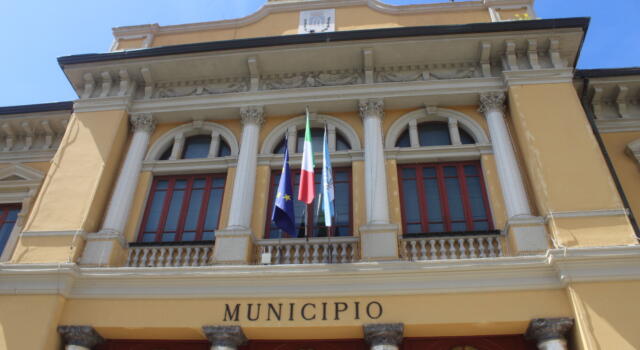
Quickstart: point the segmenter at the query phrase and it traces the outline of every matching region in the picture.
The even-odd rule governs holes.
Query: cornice
[[[514,257],[411,262],[403,261],[377,262],[363,262],[350,264],[268,265],[220,265],[200,267],[128,268],[84,268],[71,263],[53,264],[0,264],[0,294],[59,294],[69,298],[132,298],[257,297],[256,290],[260,290],[260,297],[379,295],[392,295],[477,292],[515,290],[561,289],[571,282],[598,282],[640,279],[640,245],[585,248],[550,249],[546,255]]]
[[[599,133],[629,132],[635,132],[640,131],[640,118],[632,119],[626,119],[621,118],[617,119],[597,119],[595,120]]]
[[[539,84],[564,83],[573,83],[573,68],[562,68],[560,69],[542,69],[530,70],[508,71],[503,71],[503,75],[506,83],[509,86]]]

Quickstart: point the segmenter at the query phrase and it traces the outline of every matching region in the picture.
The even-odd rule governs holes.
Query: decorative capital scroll
[[[401,323],[390,323],[386,324],[367,324],[363,325],[365,341],[372,346],[385,345],[390,345],[397,346],[401,343],[403,339],[404,325]]]
[[[130,117],[130,122],[132,126],[132,131],[145,131],[149,133],[153,132],[155,128],[155,123],[154,119],[152,115],[148,113],[143,113],[139,114],[135,114]]]
[[[91,349],[96,345],[97,345],[105,341],[97,332],[93,327],[89,326],[59,326],[57,329],[59,334],[62,336],[65,345],[74,345]]]
[[[212,346],[222,346],[236,349],[238,346],[246,344],[247,340],[240,326],[203,326],[202,329]]]
[[[487,93],[482,93],[480,96],[480,106],[478,111],[484,114],[491,110],[497,109],[503,112],[504,108],[505,94],[502,92],[491,92]]]
[[[262,106],[245,106],[240,109],[241,120],[243,124],[252,123],[261,126],[264,121],[264,115]]]
[[[566,339],[565,334],[574,326],[574,320],[570,318],[535,318],[537,319],[532,319],[525,334],[525,337],[530,340],[534,340],[538,343],[550,340],[559,339]]]
[[[384,104],[382,99],[368,99],[364,100],[360,100],[359,105],[359,110],[361,118],[374,117],[381,119],[384,117]]]

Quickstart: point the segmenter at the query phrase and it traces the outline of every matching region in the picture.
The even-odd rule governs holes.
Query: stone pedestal
[[[240,326],[203,326],[203,331],[211,344],[211,350],[237,350],[238,346],[244,345],[247,341],[247,339],[243,333]]]
[[[543,350],[568,350],[565,334],[573,327],[574,323],[573,319],[569,318],[538,318],[531,321],[525,335],[526,339],[537,342],[538,349]]]
[[[397,259],[399,255],[398,248],[398,226],[394,224],[372,224],[359,227],[360,238],[361,260],[365,261],[370,260],[393,260]]]
[[[403,338],[404,327],[402,323],[393,323],[389,324],[365,324],[363,327],[365,340],[370,346],[370,350],[398,350]]]
[[[522,255],[540,253],[544,253],[549,247],[547,234],[544,221],[541,217],[529,216],[516,216],[518,217],[513,217],[508,220],[506,231],[511,252]]]
[[[97,345],[103,342],[104,340],[95,330],[92,326],[58,326],[58,332],[62,337],[65,350],[91,350]]]
[[[212,261],[215,264],[247,264],[251,262],[252,257],[251,253],[253,249],[254,237],[251,231],[248,229],[238,228],[240,229],[227,228],[227,229],[216,231],[216,242],[214,246],[214,251]]]

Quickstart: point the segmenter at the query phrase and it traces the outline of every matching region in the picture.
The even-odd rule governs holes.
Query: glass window
[[[182,159],[206,158],[208,157],[211,141],[211,135],[196,135],[188,137],[185,141],[183,150]]]
[[[203,175],[168,176],[156,177],[153,182],[138,241],[143,242],[167,242],[213,240],[215,231],[217,227],[223,198],[226,174],[209,174]]]
[[[295,221],[298,229],[295,237],[290,237],[284,232],[275,226],[271,220],[271,214],[273,210],[273,205],[280,177],[280,170],[272,172],[271,181],[271,190],[269,196],[269,207],[267,213],[267,218],[265,238],[287,238],[305,237],[305,229],[309,232],[311,237],[342,236],[352,236],[351,211],[351,168],[333,168],[333,174],[335,199],[334,203],[335,211],[335,225],[328,230],[324,225],[322,216],[322,212],[318,209],[319,195],[321,188],[321,171],[316,171],[315,176],[316,196],[313,204],[308,206],[298,200],[294,200],[294,207]],[[300,175],[300,169],[292,169],[293,187],[294,196],[297,197]]]
[[[410,134],[408,127],[399,137],[397,141],[396,142],[396,147],[411,147]]]
[[[451,145],[451,142],[448,123],[440,122],[424,122],[417,125],[418,132],[419,142],[420,146],[428,146]]]
[[[315,153],[321,153],[323,148],[324,128],[311,128],[312,148]],[[351,148],[349,142],[338,132],[336,132],[336,151],[350,150]],[[297,131],[297,138],[296,153],[303,153],[304,142],[304,138],[305,130],[301,129]]]
[[[479,162],[456,162],[450,163],[408,165],[399,165],[399,174],[404,231],[406,234],[419,233],[479,231],[493,230],[486,192],[483,182]]]
[[[20,205],[16,204],[11,204],[7,205],[0,205],[0,255],[4,249],[16,222],[20,211]]]

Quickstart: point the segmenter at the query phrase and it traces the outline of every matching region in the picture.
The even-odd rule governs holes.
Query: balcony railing
[[[189,244],[175,243],[166,244],[164,243],[153,243],[153,245],[145,243],[131,243],[129,249],[128,255],[125,266],[130,267],[170,267],[193,266],[200,266],[209,265],[213,252],[213,242],[209,241],[205,242],[189,242]]]
[[[498,231],[491,232],[451,234],[423,235],[405,235],[401,242],[401,253],[404,259],[412,261],[429,260],[440,260],[463,259],[498,257],[503,256],[502,244],[500,239],[500,235]]]
[[[283,239],[267,239],[257,242],[257,253],[256,262],[259,264],[271,265],[282,264],[305,264],[328,263],[348,263],[358,261],[358,237],[323,237],[321,238],[311,238],[307,240],[303,238]]]

